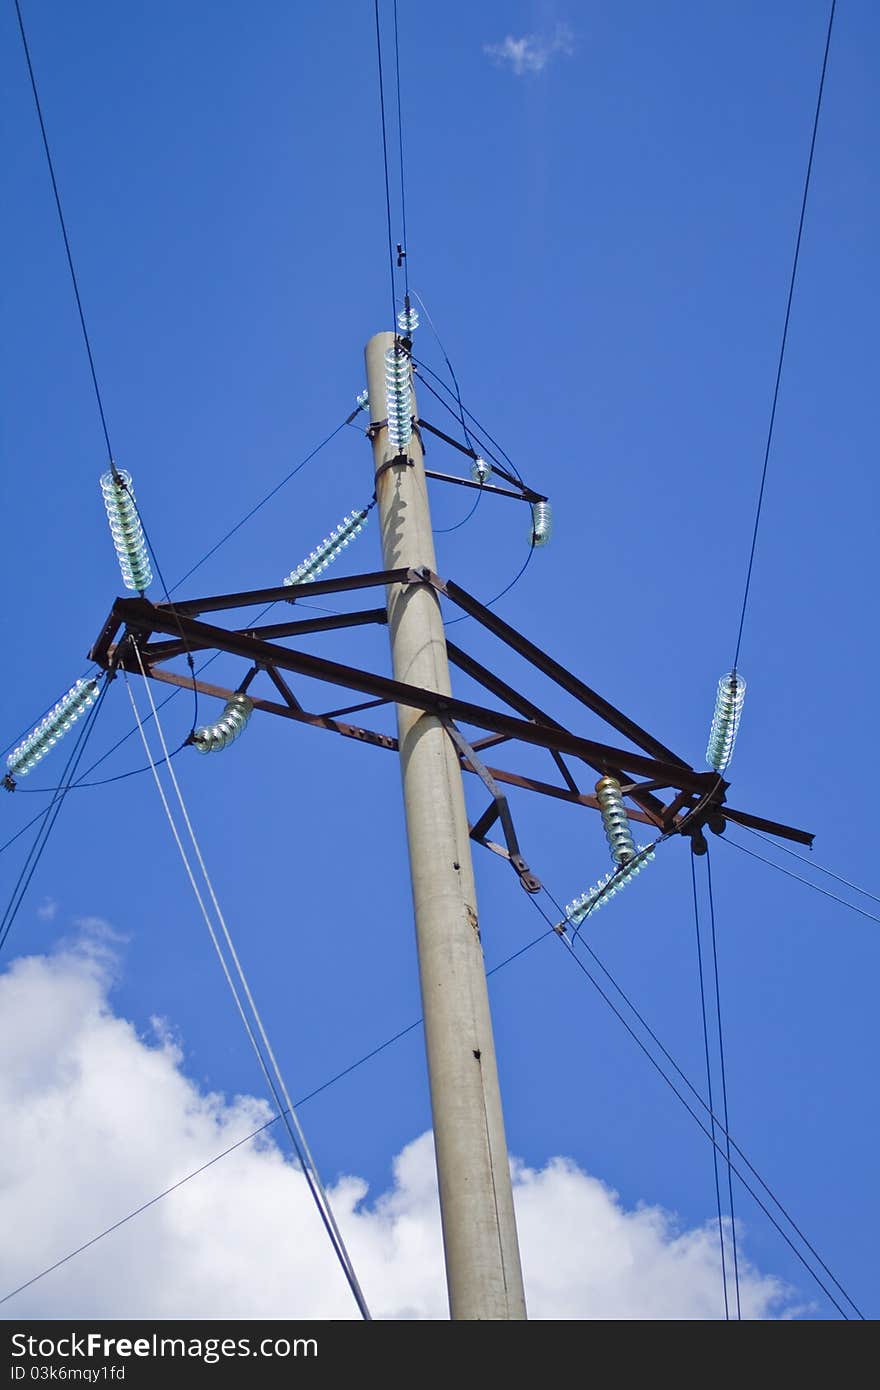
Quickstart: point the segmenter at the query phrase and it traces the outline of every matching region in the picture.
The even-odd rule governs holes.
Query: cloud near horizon
[[[207,1093],[184,1073],[181,1050],[161,1020],[146,1039],[113,1010],[110,993],[118,963],[114,938],[94,922],[80,942],[57,953],[17,959],[0,977],[0,1041],[5,1061],[0,1078],[0,1219],[5,1235],[0,1254],[0,1298],[271,1118],[271,1110],[258,1098]],[[349,1318],[357,1314],[299,1173],[285,1158],[270,1132],[242,1147],[5,1305],[6,1316],[39,1318]],[[683,1230],[673,1215],[654,1205],[627,1210],[614,1191],[567,1158],[553,1157],[541,1168],[512,1165],[530,1317],[560,1319],[713,1319],[722,1314],[717,1236],[711,1224]],[[360,1176],[324,1174],[337,1216],[375,1318],[434,1319],[447,1317],[431,1133],[416,1138],[393,1159],[391,1186],[374,1198]],[[740,1255],[744,1315],[755,1319],[791,1315],[790,1291],[772,1276],[760,1274]]]
[[[567,25],[560,23],[551,34],[531,34],[518,37],[507,35],[501,42],[484,45],[483,51],[497,66],[506,67],[517,76],[541,73],[555,57],[572,57],[575,46],[573,33]]]

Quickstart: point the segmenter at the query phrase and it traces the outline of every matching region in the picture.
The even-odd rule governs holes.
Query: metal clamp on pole
[[[459,754],[482,780],[494,800],[470,831],[470,838],[508,860],[516,872],[525,891],[534,894],[542,889],[541,881],[530,870],[528,865],[522,856],[507,799],[488,770],[451,720],[443,719],[444,726]],[[487,840],[485,834],[497,820],[500,820],[506,843],[506,848]]]

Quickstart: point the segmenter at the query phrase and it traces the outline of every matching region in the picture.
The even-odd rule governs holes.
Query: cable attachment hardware
[[[524,890],[532,895],[542,890],[541,880],[532,873],[521,853],[508,802],[489,772],[452,721],[444,719],[443,724],[460,757],[466,761],[483,782],[493,799],[489,807],[470,830],[470,838],[504,858],[510,863],[517,875]],[[504,833],[506,848],[486,839],[486,833],[496,821],[500,821]]]

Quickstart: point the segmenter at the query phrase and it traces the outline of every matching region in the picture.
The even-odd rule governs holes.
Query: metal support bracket
[[[493,799],[491,804],[470,830],[470,838],[506,858],[516,872],[525,891],[532,894],[541,891],[542,883],[530,870],[521,853],[508,802],[488,770],[451,720],[443,719],[443,724],[460,757],[466,761],[483,782]],[[506,843],[506,849],[486,839],[486,833],[496,821],[500,820]]]

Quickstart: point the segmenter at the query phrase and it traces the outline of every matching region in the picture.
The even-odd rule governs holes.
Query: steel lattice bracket
[[[730,808],[724,803],[728,784],[717,772],[698,771],[453,581],[443,580],[426,568],[381,571],[310,583],[302,589],[310,598],[390,585],[429,584],[636,747],[622,748],[588,739],[566,728],[455,644],[446,644],[450,661],[516,713],[492,709],[278,644],[280,639],[387,622],[385,607],[229,630],[203,621],[200,615],[283,601],[294,606],[300,595],[296,586],[280,586],[157,605],[143,598],[117,599],[89,657],[105,669],[141,670],[130,644],[135,639],[147,676],[227,700],[233,692],[164,667],[164,663],[194,650],[224,651],[247,661],[257,672],[264,671],[284,700],[283,704],[248,693],[256,709],[395,751],[398,742],[391,735],[341,722],[337,716],[391,703],[421,710],[440,719],[449,730],[464,724],[488,735],[467,741],[460,734],[459,757],[463,770],[502,783],[598,810],[597,798],[581,790],[565,759],[572,756],[600,776],[614,776],[633,805],[626,808],[628,817],[666,832],[679,830],[691,836],[699,851],[705,826],[719,834],[727,820],[806,845],[813,843],[810,833]],[[518,742],[547,749],[565,785],[543,782],[511,771],[482,765],[475,752],[504,742]],[[305,711],[281,672],[305,676],[368,696],[366,701],[320,714]],[[495,786],[492,804],[508,832],[500,806],[504,799]],[[522,864],[521,881],[527,886],[528,868]],[[665,802],[656,792],[672,793]]]

